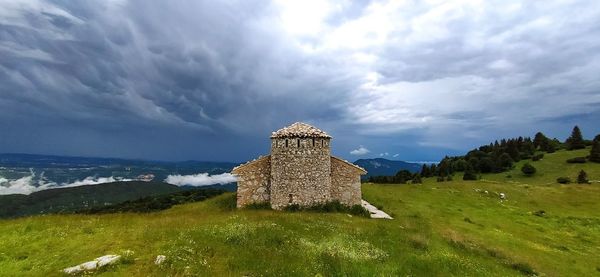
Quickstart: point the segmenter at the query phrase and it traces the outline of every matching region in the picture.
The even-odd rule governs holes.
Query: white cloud
[[[379,155],[380,157],[389,156],[389,153],[387,152],[383,152],[385,153],[380,153]]]
[[[0,195],[13,194],[29,194],[37,189],[36,187],[32,185],[32,180],[34,176],[30,175],[31,176],[27,176],[17,179],[13,180],[9,180],[5,178],[0,178]]]
[[[399,154],[394,154],[393,157],[395,158],[399,156]]]
[[[352,155],[364,155],[370,153],[370,150],[369,150],[361,145],[361,146],[358,147],[360,148],[350,151],[351,156]]]
[[[90,176],[81,180],[77,180],[71,183],[65,183],[47,182],[43,175],[36,183],[33,171],[29,176],[25,176],[18,179],[10,180],[6,178],[0,177],[0,195],[15,194],[30,194],[34,192],[48,189],[57,188],[74,187],[90,185],[95,185],[120,181],[132,181],[135,179],[130,179],[112,176],[106,177],[98,177]],[[211,176],[207,173],[201,173],[192,175],[169,175],[164,181],[168,183],[180,186],[184,185],[201,186],[232,183],[237,181],[236,177],[229,173],[225,173]]]
[[[25,194],[27,195],[33,192],[49,189],[56,188],[73,187],[89,185],[94,185],[119,181],[131,181],[133,180],[119,177],[97,177],[91,176],[87,177],[82,180],[77,180],[71,183],[64,183],[48,182],[43,172],[37,182],[35,180],[36,174],[31,170],[30,175],[12,180],[0,176],[0,195],[15,194]]]
[[[237,181],[236,177],[230,173],[226,173],[215,175],[210,175],[207,173],[198,173],[200,174],[188,175],[169,175],[164,181],[171,184],[179,186],[187,185],[196,186],[205,186],[219,184],[225,184],[232,183]]]

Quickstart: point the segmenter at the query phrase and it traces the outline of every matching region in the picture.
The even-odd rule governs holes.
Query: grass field
[[[525,177],[519,172],[520,164],[512,172],[484,175],[480,181],[462,181],[457,174],[455,181],[438,183],[433,178],[425,179],[423,185],[363,185],[363,197],[393,215],[395,220],[375,220],[343,214],[289,213],[264,210],[231,210],[234,194],[226,194],[204,202],[176,206],[166,211],[148,214],[77,215],[51,215],[0,221],[0,276],[61,276],[60,270],[107,254],[119,254],[126,250],[135,251],[133,257],[97,273],[104,276],[165,276],[207,275],[216,276],[437,276],[589,276],[600,275],[600,183],[559,185],[554,180],[561,175],[575,180],[579,170],[584,169],[592,180],[600,180],[600,164],[566,164],[566,158],[586,155],[589,149],[570,152],[562,151],[546,155],[542,161],[531,162],[539,171],[534,177]],[[158,254],[167,255],[167,261],[159,267],[152,262]],[[500,200],[498,193],[506,193],[506,201]]]

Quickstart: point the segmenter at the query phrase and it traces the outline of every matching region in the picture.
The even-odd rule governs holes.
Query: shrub
[[[522,166],[521,171],[527,176],[531,176],[535,174],[536,172],[536,168],[530,164],[528,163],[526,163]]]
[[[571,181],[572,180],[568,177],[558,177],[556,181],[561,184],[569,184]]]
[[[589,182],[587,175],[587,173],[583,170],[581,170],[578,175],[577,179],[577,183],[582,184],[588,184]]]
[[[370,215],[369,211],[365,209],[362,205],[354,205],[350,208],[349,212],[350,214],[355,215],[366,217],[370,217]]]
[[[586,158],[584,157],[574,157],[576,158],[567,159],[566,162],[569,163],[586,163]]]
[[[245,206],[244,208],[248,209],[257,210],[271,210],[271,204],[268,202],[254,202]]]
[[[472,170],[469,170],[465,171],[465,172],[463,176],[463,180],[477,180],[477,176]]]
[[[450,175],[449,174],[446,178],[446,181],[452,181],[453,179],[454,178]]]
[[[418,173],[413,177],[412,182],[414,184],[421,184],[422,182],[421,175]]]
[[[437,182],[444,182],[445,180],[445,178],[441,176],[438,176],[437,178]]]
[[[299,204],[291,204],[283,208],[284,211],[293,212],[297,212],[301,210],[301,208]]]
[[[544,155],[545,154],[542,153],[532,156],[532,161],[537,161],[541,160],[544,156]]]
[[[347,213],[366,217],[370,217],[370,213],[361,205],[356,205],[350,206],[343,204],[336,200],[328,202],[315,204],[311,206],[301,206],[298,204],[292,204],[287,206],[282,210],[290,212],[308,211],[315,212],[334,212]]]

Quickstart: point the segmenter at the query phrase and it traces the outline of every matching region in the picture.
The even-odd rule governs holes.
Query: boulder
[[[63,269],[63,272],[67,274],[76,274],[87,271],[91,271],[104,266],[117,262],[121,257],[120,255],[106,255],[95,259],[95,260],[83,263],[79,265]]]

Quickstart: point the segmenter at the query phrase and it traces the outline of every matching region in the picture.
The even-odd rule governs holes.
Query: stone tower
[[[312,126],[302,123],[294,123],[292,125],[274,132],[271,137],[271,204],[273,208],[278,209],[293,204],[308,205],[325,202],[330,199],[331,173],[331,165],[330,136],[324,132]]]
[[[231,172],[238,177],[237,200],[237,207],[243,207],[253,203],[270,203],[272,208],[279,210],[289,205],[311,206],[317,203],[337,201],[345,205],[359,205],[361,201],[361,185],[360,176],[367,173],[364,169],[349,162],[330,155],[330,146],[331,138],[327,133],[307,124],[298,122],[272,133],[271,138],[271,154],[237,166]]]

